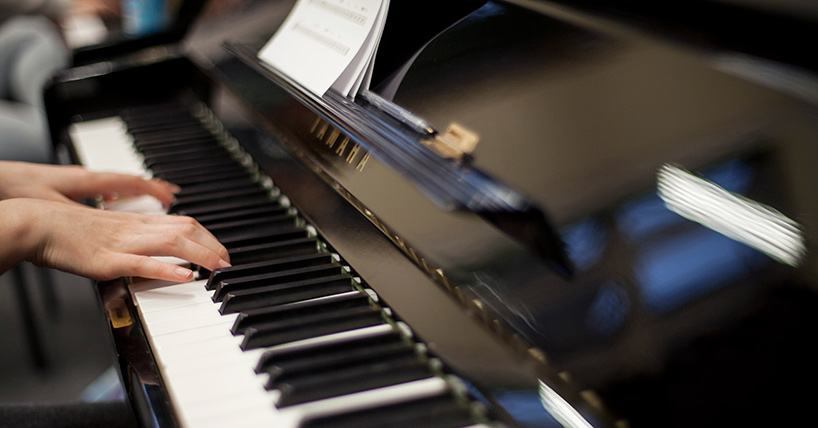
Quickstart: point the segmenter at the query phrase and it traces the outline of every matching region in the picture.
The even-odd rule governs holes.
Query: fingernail
[[[181,267],[177,267],[175,270],[175,274],[180,277],[185,279],[186,280],[191,280],[193,276],[193,272],[191,270]]]
[[[222,259],[220,259],[219,262],[219,267],[222,268],[227,267],[231,267],[231,264],[226,261]]]

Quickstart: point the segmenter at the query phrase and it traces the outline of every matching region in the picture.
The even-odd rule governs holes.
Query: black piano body
[[[67,130],[71,123],[118,114],[124,109],[167,102],[202,103],[325,241],[413,332],[468,388],[468,397],[486,409],[487,421],[502,426],[755,426],[808,421],[817,372],[810,338],[818,331],[818,280],[811,238],[817,224],[818,89],[814,58],[791,45],[816,28],[811,16],[708,1],[675,6],[677,14],[634,8],[627,2],[471,1],[451,5],[393,0],[373,79],[372,92],[352,100],[332,92],[317,97],[255,57],[289,11],[293,1],[247,1],[219,16],[202,16],[182,44],[158,46],[73,68],[58,76],[46,95],[52,135],[66,162],[75,160]],[[163,427],[177,424],[123,279],[99,284],[102,302],[109,311],[124,378],[142,424]],[[474,151],[449,156],[447,142],[465,132],[477,136]],[[554,408],[546,391],[555,393],[582,417],[574,425]],[[771,30],[762,36],[755,31],[759,22]]]

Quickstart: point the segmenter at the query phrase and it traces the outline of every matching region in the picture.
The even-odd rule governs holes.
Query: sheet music
[[[345,95],[353,97],[362,88],[368,87],[367,75],[371,73],[375,54],[387,13],[389,0],[298,0],[288,16],[277,32],[259,52],[258,57],[318,95],[322,95],[331,87]]]

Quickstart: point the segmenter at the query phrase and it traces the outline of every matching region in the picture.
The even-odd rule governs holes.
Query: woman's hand
[[[25,260],[41,266],[54,268],[99,280],[128,276],[162,279],[179,282],[189,281],[194,276],[189,269],[154,259],[148,256],[173,256],[210,269],[229,266],[227,250],[203,227],[192,218],[180,216],[156,216],[99,210],[79,205],[40,200],[19,198],[0,201],[0,237],[3,241],[0,251],[0,273],[15,264]]]
[[[146,180],[137,176],[113,173],[92,172],[78,166],[65,166],[47,165],[18,162],[0,161],[0,200],[14,198],[31,198],[65,202],[72,202],[87,198],[101,197],[106,200],[112,200],[121,196],[151,195],[157,199],[165,206],[169,206],[174,198],[173,194],[179,191],[178,186],[159,180]]]

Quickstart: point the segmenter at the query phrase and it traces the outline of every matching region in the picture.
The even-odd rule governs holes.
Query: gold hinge
[[[451,123],[444,133],[435,135],[434,138],[423,140],[424,144],[440,156],[447,159],[462,159],[471,154],[476,147],[480,137],[475,133],[457,124]]]
[[[133,320],[127,307],[124,300],[120,298],[117,298],[106,303],[105,307],[112,326],[115,329],[129,326],[133,324]]]

